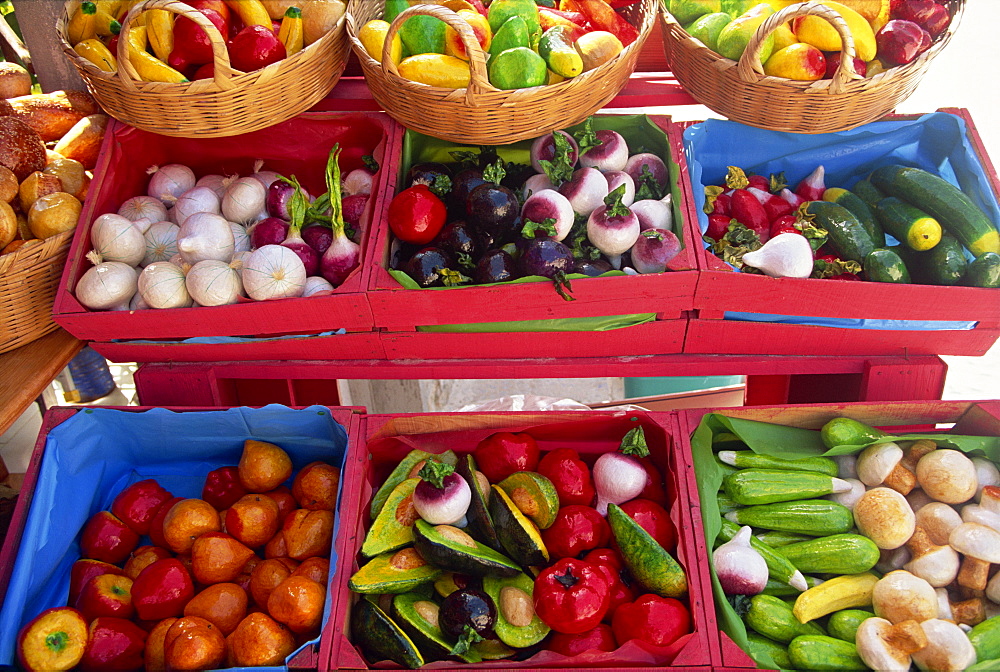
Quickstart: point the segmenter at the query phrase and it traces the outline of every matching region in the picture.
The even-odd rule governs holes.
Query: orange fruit
[[[167,672],[164,644],[166,634],[171,625],[179,619],[174,617],[171,617],[158,621],[154,626],[147,637],[144,653],[145,668],[146,672]]]
[[[250,494],[243,497],[236,502],[227,510],[225,518],[226,529],[229,534],[251,548],[255,548],[265,545],[279,529],[279,508],[276,501],[265,494]]]
[[[267,606],[269,594],[283,581],[290,576],[292,571],[297,567],[297,563],[290,567],[288,559],[266,559],[255,567],[251,574],[249,592],[255,603],[263,608]]]
[[[329,560],[325,558],[313,557],[305,560],[292,572],[292,576],[302,576],[310,579],[324,586],[327,584],[330,564]]]
[[[336,502],[340,473],[338,468],[324,462],[318,461],[307,465],[300,470],[293,481],[291,490],[293,495],[301,508],[313,510],[334,510]]]
[[[248,596],[245,590],[235,583],[218,583],[204,589],[188,602],[184,609],[184,616],[196,616],[206,619],[215,625],[224,636],[228,636],[246,616],[248,603]]]
[[[175,553],[182,554],[190,552],[195,540],[204,533],[221,531],[221,523],[218,513],[210,504],[200,499],[185,499],[173,505],[167,513],[163,521],[163,535],[168,548]]]
[[[292,476],[292,463],[288,454],[280,447],[271,443],[250,439],[245,441],[242,455],[238,465],[238,473],[240,481],[247,491],[253,493],[262,493],[276,488]]]
[[[263,613],[250,613],[227,638],[228,652],[227,659],[229,666],[260,666],[283,665],[285,658],[297,648],[294,635],[289,629]]]
[[[216,626],[208,620],[195,616],[185,616],[178,619],[168,629],[164,638],[165,659],[169,670],[201,670],[217,668],[225,662],[227,651],[225,638]]]
[[[293,633],[302,634],[318,630],[322,617],[326,594],[324,586],[303,576],[289,576],[271,591],[267,603],[267,610],[271,617],[287,626]]]
[[[328,556],[330,553],[334,515],[332,511],[324,510],[318,510],[296,509],[285,521],[282,528],[289,557],[300,560],[316,556]]]

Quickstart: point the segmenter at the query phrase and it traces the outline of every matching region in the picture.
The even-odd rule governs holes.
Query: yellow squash
[[[448,55],[430,53],[411,56],[402,60],[398,69],[401,76],[414,81],[437,87],[457,89],[468,87],[471,77],[469,64],[465,61]]]
[[[147,11],[146,23],[148,40],[157,58],[166,61],[173,50],[174,44],[173,26],[175,14],[166,10],[156,9]]]
[[[147,29],[144,25],[130,29],[128,36],[128,50],[129,60],[143,81],[165,82],[172,83],[180,83],[189,81],[183,74],[146,51],[147,41]]]
[[[284,44],[286,51],[286,56],[290,56],[302,50],[304,45],[304,34],[302,16],[301,10],[297,7],[289,7],[282,20],[278,35],[279,40]]]
[[[272,29],[273,25],[267,11],[260,0],[224,0],[231,10],[235,11],[246,26],[253,25],[260,25]]]
[[[793,612],[800,623],[805,623],[839,610],[868,606],[872,604],[873,589],[879,579],[869,571],[864,573],[838,576],[800,593],[795,602]]]
[[[115,57],[103,42],[95,38],[90,38],[77,43],[74,47],[74,51],[82,57],[93,63],[102,70],[109,72],[117,72],[117,62]]]

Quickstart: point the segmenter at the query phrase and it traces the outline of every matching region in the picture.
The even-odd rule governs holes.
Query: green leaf
[[[534,239],[536,236],[536,232],[540,230],[546,235],[553,237],[557,234],[555,225],[556,221],[554,218],[546,218],[539,222],[535,222],[531,220],[526,220],[521,232],[523,237],[529,239]]]
[[[435,459],[427,459],[424,465],[418,473],[419,477],[433,486],[438,489],[444,489],[444,479],[455,471],[454,466]]]
[[[724,261],[748,272],[759,272],[758,270],[745,267],[742,261],[742,256],[747,252],[759,249],[763,246],[757,233],[735,220],[731,220],[728,230],[720,240],[715,241],[706,236],[704,241],[708,242],[713,253]]]
[[[309,209],[309,202],[305,195],[297,178],[293,175],[290,179],[279,175],[279,179],[295,188],[288,202],[288,210],[290,218],[290,230],[298,234],[305,222],[307,213]]]
[[[714,211],[714,204],[718,197],[726,191],[723,187],[716,185],[712,185],[704,187],[706,202],[703,211],[707,214],[712,214]]]
[[[449,152],[455,161],[461,164],[463,168],[478,167],[479,163],[479,152],[470,150],[454,150]]]
[[[451,178],[448,175],[440,174],[435,176],[432,182],[429,186],[430,191],[443,200],[451,191],[453,186]]]
[[[556,188],[573,177],[575,158],[571,162],[571,156],[573,152],[573,148],[569,140],[563,133],[553,132],[554,154],[552,160],[540,160],[543,171]]]
[[[814,224],[815,216],[807,211],[808,202],[802,204],[795,213],[797,220],[794,225],[809,241],[814,252],[824,245],[829,236],[828,231]]]
[[[664,194],[655,178],[647,165],[643,165],[640,174],[635,197],[636,201],[647,199],[656,200],[661,200]]]
[[[784,171],[777,174],[771,174],[769,178],[769,189],[772,194],[777,194],[789,186],[788,185]]]
[[[457,260],[460,266],[466,269],[473,270],[476,268],[476,263],[473,259],[469,254],[464,252],[460,252],[457,256]]]
[[[628,431],[623,438],[618,451],[625,455],[630,455],[638,457],[645,457],[649,455],[649,451],[643,428],[639,426]]]
[[[335,143],[331,149],[328,159],[325,175],[326,186],[332,212],[331,223],[335,233],[344,229],[341,186],[341,170],[339,164],[339,157],[342,150],[339,143]]]
[[[442,282],[444,286],[455,286],[463,284],[470,283],[472,279],[458,271],[446,268],[437,268],[433,269],[442,277]]]
[[[749,185],[749,182],[747,176],[741,168],[734,166],[729,166],[727,175],[725,179],[725,186],[730,189],[745,188]]]
[[[361,158],[363,163],[373,174],[379,171],[380,167],[373,155],[365,155]]]
[[[591,149],[604,143],[597,138],[596,133],[592,127],[593,117],[588,117],[583,124],[583,128],[573,135],[576,140],[579,148],[579,156],[581,156]]]
[[[622,217],[628,215],[630,212],[629,208],[623,204],[622,200],[627,186],[623,183],[610,192],[604,200],[607,209],[605,215],[608,217]]]
[[[817,259],[814,262],[814,270],[810,277],[817,278],[830,278],[847,273],[858,275],[862,269],[861,264],[855,261],[837,259],[833,260]]]
[[[568,294],[573,292],[569,278],[561,271],[557,271],[552,279],[557,293],[565,300],[570,302],[576,299]]]
[[[494,184],[499,186],[506,174],[504,167],[504,163],[502,159],[498,159],[483,169],[483,178],[485,181],[494,183]]]

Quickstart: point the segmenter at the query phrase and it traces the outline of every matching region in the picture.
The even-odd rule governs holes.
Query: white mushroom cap
[[[916,524],[926,530],[934,543],[940,545],[947,544],[952,530],[963,522],[958,511],[946,504],[939,502],[933,502],[921,508],[915,513]]]
[[[911,664],[911,654],[927,646],[927,636],[916,621],[908,621],[895,625],[883,618],[875,617],[864,620],[858,628],[855,639],[859,656],[871,668],[880,672],[908,672]]]
[[[860,480],[853,478],[845,479],[833,479],[849,485],[851,489],[841,492],[836,492],[827,496],[830,500],[840,504],[853,511],[856,504],[867,491],[867,487]]]
[[[907,500],[910,504],[912,510],[916,513],[925,506],[935,501],[926,494],[922,489],[916,488],[906,495]]]
[[[996,573],[989,581],[986,588],[985,594],[988,599],[994,603],[1000,605],[1000,577],[1000,573]]]
[[[876,615],[895,623],[912,620],[919,622],[935,617],[938,613],[938,597],[933,587],[925,580],[915,576],[908,571],[896,570],[887,574],[875,584],[872,596],[872,603]]]
[[[976,652],[964,631],[957,624],[941,619],[928,619],[920,624],[927,637],[928,645],[919,651],[912,654],[913,661],[919,669],[927,671],[962,670],[976,663]]]
[[[895,490],[885,487],[876,487],[866,492],[855,505],[853,512],[856,525],[861,533],[870,538],[880,549],[893,549],[902,546],[912,535],[915,528],[915,517],[905,497]]]
[[[978,504],[967,504],[962,507],[961,516],[964,523],[977,523],[991,528],[1000,532],[1000,514],[989,510]]]
[[[946,586],[956,579],[960,566],[960,555],[949,545],[934,545],[926,531],[918,526],[906,546],[911,551],[912,559],[904,565],[904,569],[916,576],[925,580],[932,586],[936,588]]]
[[[1000,532],[993,529],[977,523],[963,523],[951,531],[949,539],[950,545],[957,551],[965,555],[990,563],[1000,563]]]
[[[1000,485],[1000,470],[991,460],[981,457],[976,457],[971,459],[975,467],[978,485],[975,497],[978,502],[981,499],[983,488],[987,486],[995,486]]]
[[[917,480],[921,488],[930,496],[939,501],[951,504],[962,503],[972,498],[976,493],[978,486],[975,466],[965,454],[957,450],[938,449],[923,456],[917,464]]]
[[[916,482],[915,474],[899,464],[905,453],[897,444],[889,442],[870,446],[863,450],[858,456],[856,467],[859,480],[870,487],[885,485],[904,494],[910,493]]]

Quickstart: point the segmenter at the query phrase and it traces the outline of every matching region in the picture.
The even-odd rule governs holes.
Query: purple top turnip
[[[615,191],[608,195],[603,206],[598,207],[590,214],[587,224],[587,235],[591,243],[607,256],[614,269],[620,268],[622,254],[632,248],[640,234],[639,219],[621,201],[625,186],[619,186]]]
[[[640,224],[640,230],[655,229],[672,230],[672,212],[668,204],[660,200],[644,199],[632,203],[628,208],[638,217]]]
[[[607,180],[601,172],[594,168],[582,168],[573,174],[572,179],[559,186],[558,191],[568,199],[575,213],[588,217],[595,209],[602,205],[609,192]]]
[[[291,250],[302,260],[307,276],[315,275],[319,267],[320,255],[315,249],[305,242],[301,235],[301,231],[308,206],[308,199],[298,182],[293,176],[292,181],[293,192],[287,203],[287,208],[291,219],[287,234],[281,245]],[[279,181],[283,181],[287,178],[279,178]]]
[[[641,232],[631,249],[631,258],[634,269],[640,273],[660,273],[665,271],[668,263],[678,254],[681,248],[678,238],[671,231],[659,229],[649,229]]]
[[[465,515],[471,501],[471,490],[465,478],[455,472],[453,466],[429,458],[419,473],[421,479],[414,490],[412,501],[415,510],[421,518],[432,525],[453,524],[461,519]]]
[[[626,171],[607,171],[603,173],[608,182],[609,193],[613,191],[621,185],[625,185],[625,191],[622,198],[622,204],[628,207],[631,206],[635,199],[636,189],[636,185],[632,177]]]
[[[579,160],[581,166],[595,168],[603,172],[615,170],[616,171],[624,170],[629,157],[629,149],[623,136],[616,131],[608,130],[598,130],[595,134],[600,144],[589,149],[581,155]]]
[[[567,163],[571,169],[576,165],[579,151],[577,141],[568,133],[558,129],[552,133],[538,137],[533,143],[530,150],[531,165],[539,173],[545,172],[541,161],[553,161],[556,154],[556,144],[554,135],[558,134],[567,140],[570,146],[570,151],[567,156]]]
[[[642,182],[644,174],[649,175],[658,188],[660,193],[665,192],[668,186],[668,170],[663,160],[655,154],[649,153],[640,153],[629,157],[624,169],[633,179],[638,189]]]
[[[552,190],[557,189],[548,176],[543,173],[539,173],[526,179],[521,190],[525,199],[532,194],[545,190]]]
[[[547,219],[551,221],[553,233],[549,234],[555,241],[562,241],[569,233],[574,223],[574,212],[572,206],[567,198],[557,191],[553,190],[545,190],[532,195],[524,202],[521,211],[522,222],[527,226],[529,221],[538,224],[545,224]]]

